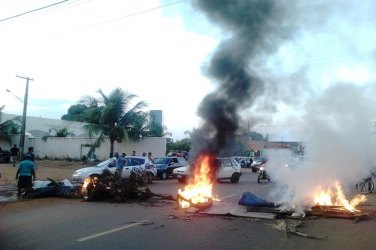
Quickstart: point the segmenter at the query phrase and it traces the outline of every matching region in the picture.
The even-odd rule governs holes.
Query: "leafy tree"
[[[131,101],[138,96],[124,91],[120,88],[115,88],[107,97],[100,88],[98,91],[100,98],[99,99],[89,96],[84,97],[80,103],[86,105],[88,109],[85,110],[86,120],[93,122],[85,126],[88,131],[90,136],[97,135],[98,138],[95,144],[97,147],[107,136],[110,141],[110,157],[112,157],[114,152],[114,142],[116,141],[120,143],[124,140],[129,139],[128,134],[128,130],[131,129],[136,118],[141,112],[140,110],[147,106],[144,101],[137,102],[134,106],[130,108]]]
[[[259,133],[255,132],[251,132],[253,131],[249,132],[248,136],[252,139],[250,140],[259,141],[263,141],[264,139],[263,135]]]
[[[75,136],[73,132],[70,132],[67,128],[63,127],[64,128],[52,128],[51,130],[55,132],[54,134],[56,135],[47,135],[42,137],[43,142],[44,141],[48,141],[46,140],[50,137],[60,137]]]
[[[155,122],[151,122],[149,125],[149,136],[152,137],[159,137],[168,136],[166,135],[172,136],[172,133],[167,131],[167,127],[166,126],[162,126],[159,124]]]
[[[168,135],[172,136],[170,135],[172,134],[166,130],[168,129],[164,126],[160,126],[158,123],[152,122],[150,122],[149,117],[149,113],[145,112],[134,113],[131,119],[133,123],[129,126],[128,131],[128,135],[130,139],[137,141],[144,137],[162,137]]]
[[[138,112],[140,113],[129,114],[132,121],[132,124],[129,125],[128,130],[128,135],[131,140],[139,141],[142,137],[145,137],[149,135],[148,117],[148,113],[144,112]]]
[[[86,119],[85,115],[85,111],[89,108],[85,105],[81,104],[77,104],[69,107],[68,111],[69,112],[61,117],[62,120],[75,121],[84,122]]]
[[[191,148],[191,140],[188,138],[183,138],[185,139],[175,141],[175,142],[171,139],[167,140],[167,146],[166,144],[167,150],[167,152],[169,152],[173,150],[178,150],[185,151],[189,152]]]
[[[9,145],[11,145],[12,141],[12,135],[17,134],[21,133],[20,132],[21,117],[17,117],[13,119],[5,121],[6,122],[1,122],[2,115],[2,111],[5,106],[1,106],[3,107],[0,107],[0,138],[4,139],[9,142]]]

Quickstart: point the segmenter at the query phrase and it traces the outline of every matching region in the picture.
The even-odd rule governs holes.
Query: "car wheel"
[[[89,176],[91,179],[98,178],[99,178],[99,175],[98,174],[94,174]]]
[[[239,173],[233,173],[233,175],[232,175],[230,180],[232,184],[233,183],[238,183],[240,178],[240,177]]]
[[[162,180],[166,180],[168,176],[167,177],[167,172],[165,171],[163,171],[160,176],[161,181]]]

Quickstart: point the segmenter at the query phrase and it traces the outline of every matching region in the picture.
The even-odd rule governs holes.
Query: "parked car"
[[[0,162],[2,162],[9,163],[10,161],[10,152],[7,150],[2,150],[0,147]]]
[[[255,160],[254,160],[250,167],[251,167],[252,172],[258,172],[261,166],[267,162],[267,159],[265,158],[259,158]]]
[[[189,153],[187,151],[179,150],[172,150],[168,152],[166,156],[169,157],[175,156],[176,157],[184,157],[182,158],[187,159]]]
[[[97,177],[102,174],[104,169],[107,168],[113,175],[116,170],[116,158],[114,157],[109,159],[105,160],[94,166],[90,166],[79,169],[74,172],[72,176],[72,181],[83,182],[88,177]],[[126,161],[121,174],[122,178],[129,178],[131,171],[134,167],[139,167],[144,170],[148,169],[153,173],[155,178],[157,173],[156,169],[152,162],[147,157],[137,156],[127,156],[123,159]]]
[[[220,164],[216,177],[218,181],[225,180],[230,180],[232,184],[233,183],[238,183],[241,175],[242,175],[241,171],[241,167],[239,163],[232,158],[230,157],[218,157],[216,158],[220,163]],[[177,179],[180,183],[185,183],[189,177],[190,173],[189,165],[184,167],[182,167],[174,169],[173,174]]]
[[[253,159],[251,157],[239,156],[234,156],[233,159],[237,161],[241,166],[243,168],[250,168],[252,163],[253,163]]]
[[[165,180],[173,176],[173,170],[177,168],[187,166],[189,165],[187,161],[182,157],[158,157],[153,159],[153,162],[157,169],[157,175],[161,180]]]

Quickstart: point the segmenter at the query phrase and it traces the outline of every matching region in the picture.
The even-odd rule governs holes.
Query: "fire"
[[[215,161],[215,157],[211,155],[200,155],[194,169],[194,173],[191,177],[187,186],[185,186],[183,190],[179,189],[178,193],[181,198],[177,199],[181,208],[187,208],[193,205],[201,204],[210,202],[214,200],[218,200],[215,195],[213,195],[212,191],[215,180],[215,172],[213,175],[213,170],[215,170],[215,166],[212,165]]]
[[[85,178],[84,183],[82,186],[83,189],[86,189],[88,185],[91,181],[91,179],[92,178],[89,177]]]
[[[352,212],[360,211],[356,209],[356,206],[365,201],[366,201],[366,199],[365,195],[357,195],[352,199],[350,201],[346,199],[346,198],[342,190],[342,188],[338,181],[334,183],[336,184],[326,189],[328,190],[322,190],[317,193],[314,197],[314,203],[318,205],[333,206],[340,206],[347,210],[351,212]]]

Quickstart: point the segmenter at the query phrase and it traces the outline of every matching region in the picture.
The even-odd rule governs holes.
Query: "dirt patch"
[[[71,179],[72,173],[77,169],[84,167],[85,163],[81,161],[75,162],[66,161],[58,160],[39,160],[35,162],[37,166],[36,173],[36,180],[47,180],[47,177],[53,179],[58,180],[67,179]],[[2,176],[0,179],[0,185],[16,184],[15,178],[17,170],[17,166],[13,168],[12,164],[8,164],[0,164],[0,172]]]

